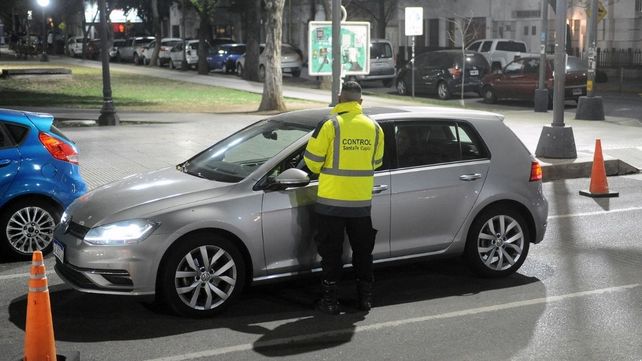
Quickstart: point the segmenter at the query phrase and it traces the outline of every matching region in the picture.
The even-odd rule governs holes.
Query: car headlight
[[[133,220],[127,220],[105,225],[90,229],[84,238],[84,242],[90,245],[107,246],[118,246],[134,244],[142,241],[148,237],[159,225],[159,223],[143,219],[135,219]]]

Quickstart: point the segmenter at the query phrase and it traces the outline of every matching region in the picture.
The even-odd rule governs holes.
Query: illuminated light
[[[543,177],[543,174],[541,165],[536,161],[532,161],[531,166],[531,173],[529,181],[533,182],[534,181],[542,181]]]

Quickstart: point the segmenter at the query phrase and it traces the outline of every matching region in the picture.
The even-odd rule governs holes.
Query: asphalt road
[[[283,284],[248,289],[236,304],[217,318],[201,320],[179,318],[130,298],[82,294],[66,287],[53,271],[53,257],[46,258],[57,346],[60,352],[79,351],[83,360],[249,360],[275,358],[294,360],[539,360],[642,360],[642,244],[638,241],[642,230],[642,175],[609,178],[611,188],[620,192],[620,198],[596,200],[578,196],[577,191],[588,187],[586,178],[547,183],[543,186],[550,203],[549,229],[543,242],[533,247],[523,267],[513,276],[499,280],[480,279],[471,274],[459,259],[441,260],[377,268],[376,307],[368,314],[358,313],[351,306],[354,284],[348,279],[341,291],[347,312],[337,317],[320,316],[311,310],[317,295],[316,278],[291,281]],[[0,266],[0,357],[11,361],[19,359],[23,344],[29,264],[3,261]]]

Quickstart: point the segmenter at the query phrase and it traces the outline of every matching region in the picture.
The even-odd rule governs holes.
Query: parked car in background
[[[246,53],[240,55],[236,62],[235,66],[236,70],[236,74],[241,77],[243,76],[243,73],[245,69],[245,65]],[[259,48],[259,54],[260,54],[264,51],[265,47],[265,45],[260,43]]]
[[[15,259],[30,259],[32,252],[38,250],[48,252],[52,249],[53,231],[64,210],[72,201],[86,192],[87,187],[79,172],[77,147],[68,138],[53,125],[53,116],[46,114],[0,109],[0,253]]]
[[[294,77],[299,77],[303,66],[303,56],[301,50],[300,50],[289,44],[282,44],[281,49],[281,66],[283,74],[290,73]],[[265,68],[267,59],[263,50],[262,50],[259,56],[259,66],[258,73],[260,82],[265,79]],[[260,44],[262,45],[264,50],[264,44]]]
[[[127,39],[124,45],[120,49],[119,47],[120,59],[123,61],[129,62],[133,62],[138,65],[142,65],[142,55],[144,47],[150,43],[155,40],[155,37],[133,37]]]
[[[120,52],[120,48],[124,47],[125,43],[126,43],[126,39],[114,39],[113,42],[112,46],[109,52],[110,60],[121,62]]]
[[[314,210],[318,183],[305,171],[303,156],[307,142],[320,120],[329,118],[328,107],[275,115],[242,129],[176,166],[135,175],[91,191],[68,207],[55,233],[56,272],[66,283],[83,292],[140,296],[154,296],[180,315],[211,316],[232,303],[248,283],[272,282],[318,270],[320,262],[314,240],[315,233]],[[548,204],[542,193],[541,167],[498,114],[454,108],[416,107],[374,107],[364,111],[383,127],[386,138],[383,165],[375,171],[372,206],[373,227],[378,229],[373,254],[376,263],[413,259],[422,260],[429,256],[463,256],[473,270],[484,277],[502,277],[515,273],[526,259],[531,244],[542,241],[546,229]],[[343,258],[344,264],[350,263],[348,252]]]
[[[81,36],[76,36],[68,38],[66,48],[67,46],[67,52],[69,56],[74,57],[78,57],[82,56],[83,42],[83,37]]]
[[[162,38],[157,61],[157,66],[161,66],[169,64],[170,56],[170,52],[172,48],[182,42],[182,39],[178,38]],[[156,39],[143,48],[142,55],[141,55],[143,64],[148,65],[151,59],[156,43]]]
[[[396,74],[394,55],[392,44],[390,41],[383,39],[372,39],[370,43],[370,72],[366,75],[354,75],[354,81],[382,80],[384,87],[389,87],[393,84]]]
[[[223,44],[225,45],[220,45],[211,49],[210,53],[207,58],[208,64],[210,70],[222,70],[226,73],[232,72],[236,72],[236,63],[238,59],[246,50],[245,44]]]
[[[540,56],[530,56],[518,59],[508,64],[503,70],[490,74],[483,78],[480,94],[487,103],[493,103],[501,99],[512,99],[533,101],[535,92],[539,85],[539,76]],[[586,95],[587,67],[578,57],[568,56],[566,64],[565,79],[565,99],[578,101],[580,96]],[[549,108],[553,105],[554,59],[550,55],[547,59],[545,78],[549,96]]]
[[[86,58],[89,59],[95,60],[99,58],[100,53],[101,41],[100,39],[91,39],[87,44],[85,48],[86,54]]]
[[[185,47],[185,56],[188,69],[189,68],[193,68],[197,66],[199,61],[198,52],[200,40],[187,40],[176,45],[170,52],[170,58],[169,67],[172,69],[181,68],[183,59],[183,47]],[[206,53],[209,52],[209,44],[205,42],[206,48]]]
[[[528,55],[527,47],[525,42],[511,39],[483,39],[474,42],[467,47],[467,50],[480,52],[484,56],[491,66],[491,70],[493,71],[504,68],[506,65],[522,55]]]
[[[482,77],[488,73],[490,69],[488,62],[481,54],[474,52],[467,52],[463,53],[458,49],[442,50],[423,53],[416,56],[415,63],[414,81],[416,93],[436,94],[442,100],[449,99],[453,93],[468,92],[479,92]],[[412,68],[410,62],[399,71],[396,81],[397,93],[401,95],[411,95]]]

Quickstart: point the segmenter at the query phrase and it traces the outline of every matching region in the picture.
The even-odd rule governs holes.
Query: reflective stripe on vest
[[[355,201],[347,201],[331,199],[321,197],[317,197],[317,203],[318,203],[330,206],[343,207],[366,207],[371,206],[371,200]]]
[[[318,156],[306,150],[304,154],[304,157],[316,162],[323,162],[325,161],[325,157]]]

